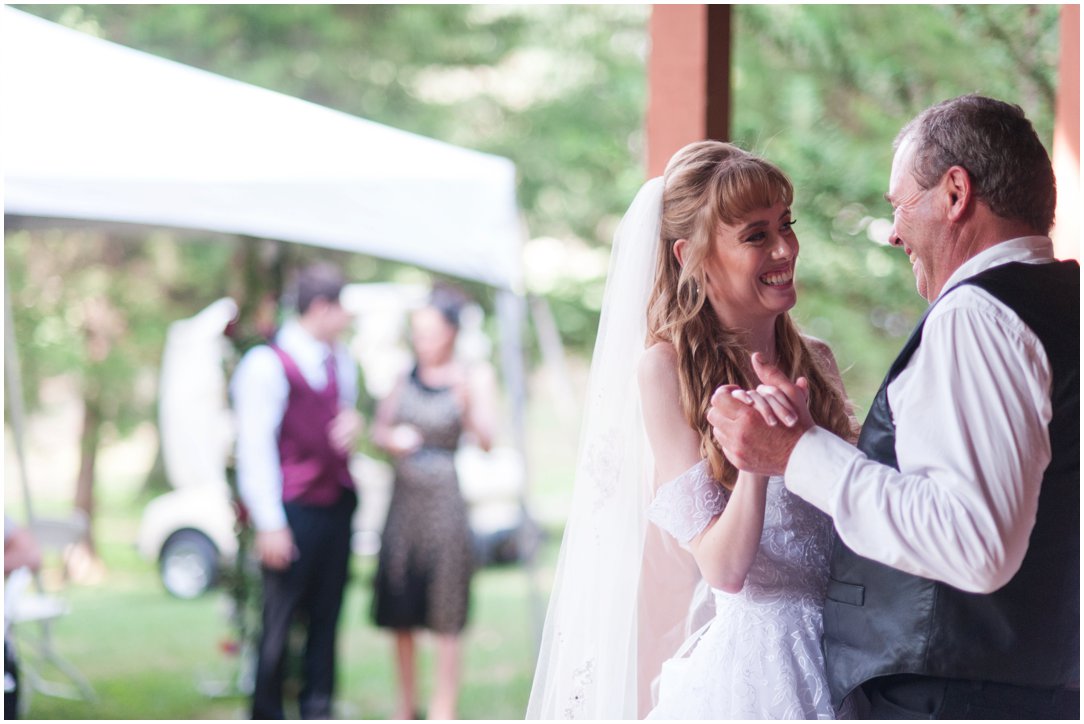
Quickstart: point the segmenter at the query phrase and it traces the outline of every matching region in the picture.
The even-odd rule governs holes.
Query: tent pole
[[[549,374],[551,386],[558,411],[571,426],[579,420],[574,418],[577,412],[575,405],[575,396],[559,332],[550,305],[544,296],[529,294],[528,301],[530,316],[542,354],[543,363]]]
[[[537,572],[536,553],[537,533],[528,516],[526,503],[530,486],[530,467],[528,463],[526,437],[526,377],[522,343],[524,322],[527,313],[526,300],[522,294],[502,289],[497,291],[496,304],[501,335],[501,365],[511,400],[514,443],[524,463],[525,485],[520,497],[520,502],[523,518],[528,524],[521,527],[520,536],[521,550],[529,552],[522,561],[528,577],[529,602],[537,652],[540,646],[544,617]]]
[[[24,402],[22,394],[22,381],[18,353],[15,343],[14,327],[6,265],[4,272],[4,321],[5,353],[5,377],[8,409],[10,414],[9,422],[12,429],[17,463],[21,480],[26,518],[28,525],[35,519],[31,497],[24,448],[25,418]]]

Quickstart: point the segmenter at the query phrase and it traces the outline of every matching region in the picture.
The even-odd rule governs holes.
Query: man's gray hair
[[[925,110],[903,128],[895,140],[894,147],[898,148],[905,138],[911,137],[916,144],[913,172],[922,189],[936,185],[951,166],[960,166],[968,172],[975,195],[1000,217],[1025,223],[1037,233],[1047,234],[1053,225],[1056,200],[1056,185],[1050,158],[1022,109],[1016,105],[975,94],[970,94],[941,102]]]

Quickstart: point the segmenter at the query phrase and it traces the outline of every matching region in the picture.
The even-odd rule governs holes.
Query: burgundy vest
[[[270,345],[282,363],[289,385],[289,395],[278,438],[278,445],[283,481],[283,501],[315,506],[329,506],[334,504],[345,489],[353,489],[354,485],[348,469],[348,456],[334,450],[329,442],[328,427],[339,411],[338,385],[334,375],[329,375],[328,383],[323,391],[313,390],[292,358],[276,345]]]

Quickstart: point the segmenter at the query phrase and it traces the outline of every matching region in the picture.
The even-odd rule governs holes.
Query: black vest
[[[967,593],[946,584],[904,573],[853,553],[836,535],[831,558],[831,573],[824,612],[824,641],[830,691],[837,706],[846,694],[868,679],[893,674],[912,674],[1042,687],[1063,687],[1079,680],[1079,316],[1080,308],[1079,265],[1073,261],[1044,264],[1011,263],[986,270],[958,284],[979,286],[1013,310],[1040,339],[1052,368],[1052,419],[1048,427],[1053,457],[1043,475],[1036,521],[1021,568],[1007,585],[988,595]],[[887,386],[906,366],[921,342],[925,314],[886,376],[863,425],[858,447],[871,459],[899,470],[895,450],[895,427],[887,397]]]

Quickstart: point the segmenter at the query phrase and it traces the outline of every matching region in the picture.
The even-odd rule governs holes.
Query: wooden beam
[[[647,161],[649,177],[660,175],[672,154],[688,143],[706,138],[729,139],[730,99],[731,13],[729,5],[654,5],[649,24],[651,47],[648,69]]]

